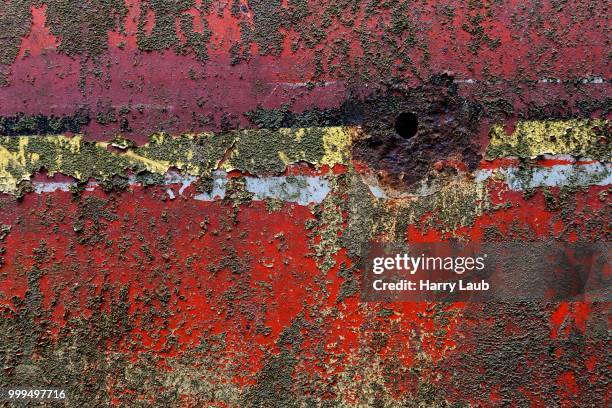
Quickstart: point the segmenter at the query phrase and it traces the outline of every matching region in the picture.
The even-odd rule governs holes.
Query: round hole
[[[418,127],[418,121],[417,117],[414,113],[410,112],[402,112],[397,116],[395,124],[395,130],[399,136],[405,139],[408,139],[416,135]]]

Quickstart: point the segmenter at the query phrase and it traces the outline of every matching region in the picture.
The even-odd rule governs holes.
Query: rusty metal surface
[[[265,1],[9,0],[0,4],[0,287],[0,387],[27,386],[65,387],[69,406],[239,406],[268,407],[321,406],[606,406],[609,402],[609,304],[601,302],[443,303],[360,303],[360,262],[367,242],[516,241],[608,242],[610,235],[610,52],[606,2],[548,1]]]

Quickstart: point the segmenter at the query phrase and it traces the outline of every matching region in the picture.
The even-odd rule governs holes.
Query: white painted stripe
[[[64,192],[70,191],[70,187],[76,186],[76,182],[47,182],[33,181],[32,184],[35,192],[39,194],[42,193],[46,193],[58,191],[66,191]]]
[[[505,182],[511,190],[518,191],[541,187],[584,186],[597,185],[601,186],[612,185],[612,165],[595,162],[586,164],[567,164],[548,167],[534,167],[530,169],[522,169],[515,167],[477,170],[473,175],[475,183],[484,183],[493,178]],[[313,203],[321,203],[331,191],[329,180],[323,176],[294,176],[256,177],[247,176],[245,180],[245,190],[253,194],[253,200],[277,199],[281,201],[307,205]],[[165,190],[171,200],[179,196],[184,196],[185,190],[198,179],[194,176],[187,176],[174,172],[169,172],[164,177],[163,185],[170,186]],[[213,174],[213,185],[210,193],[198,193],[192,196],[194,200],[205,201],[221,200],[225,197],[228,180],[227,172],[216,170]],[[69,192],[71,187],[77,187],[77,182],[33,181],[34,192],[39,194],[60,191]],[[363,179],[373,196],[382,199],[390,198],[375,177],[367,177]],[[417,186],[409,196],[421,196],[434,194],[437,190],[436,186],[429,183]],[[86,190],[93,191],[99,184],[94,181],[87,183]],[[140,185],[136,177],[129,176],[129,185]],[[178,189],[170,187],[180,185]]]
[[[499,170],[504,176],[506,182],[510,189],[517,191],[540,187],[559,187],[572,185],[577,186],[582,186],[597,185],[602,186],[612,184],[612,165],[606,165],[599,163],[592,163],[583,165],[556,165],[549,167],[533,168],[528,175],[524,175],[520,169],[513,167]]]
[[[492,170],[478,170],[475,174],[475,181],[479,182],[483,182],[496,175],[501,176],[511,189],[517,191],[540,187],[561,187],[571,185],[579,186],[600,185],[600,186],[612,184],[612,164],[605,165],[600,162],[595,163],[576,165],[572,164],[562,165],[556,165],[549,167],[537,167],[527,170],[520,169],[516,167],[503,168]]]
[[[601,186],[612,185],[612,164],[603,164],[599,162],[584,164],[555,165],[548,167],[536,167],[529,169],[521,169],[517,167],[512,167],[493,169],[481,169],[473,173],[475,183],[484,183],[493,178],[505,182],[511,190],[518,191],[541,187],[552,187],[575,186],[584,187],[596,185]],[[434,194],[437,190],[436,184],[421,183],[423,184],[414,188],[411,194],[402,194],[401,197],[416,197]],[[377,198],[388,199],[390,197],[374,177],[368,177],[366,182],[372,195]]]
[[[259,200],[263,200],[267,198],[272,198],[290,202],[295,202],[301,205],[306,205],[312,203],[320,203],[325,199],[331,190],[329,183],[326,179],[316,176],[294,176],[290,177],[268,177],[262,178],[246,177],[246,190],[254,194],[254,199]]]
[[[576,80],[585,84],[604,84],[610,82],[600,76],[595,76],[591,77],[587,77],[579,78]],[[562,80],[558,78],[554,78],[542,78],[536,81],[540,83],[560,84],[564,82],[569,82],[569,80]],[[470,78],[465,79],[456,79],[452,81],[455,83],[474,84],[478,83],[487,82]],[[575,80],[570,80],[573,82]]]

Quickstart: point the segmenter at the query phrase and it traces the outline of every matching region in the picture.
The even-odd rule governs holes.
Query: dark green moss
[[[253,21],[252,34],[243,39],[243,41],[253,41],[258,44],[260,55],[279,55],[282,49],[282,43],[284,39],[284,35],[280,29],[284,21],[284,11],[281,5],[281,0],[249,0],[249,8],[253,14]]]
[[[48,116],[40,114],[32,115],[19,114],[14,116],[0,117],[0,135],[13,136],[17,136],[22,135],[26,136],[39,135],[47,135],[71,133],[80,133],[83,127],[90,122],[89,110],[82,108],[76,111],[73,116],[63,116],[57,117],[52,115]]]
[[[101,199],[93,196],[89,196],[84,200],[79,203],[80,210],[77,217],[73,219],[72,225],[73,229],[77,234],[77,241],[82,245],[94,245],[103,242],[107,240],[106,231],[107,223],[118,219],[117,215],[113,209],[113,201]]]
[[[18,55],[22,37],[28,33],[31,25],[31,16],[30,7],[34,2],[31,0],[12,0],[3,2],[0,14],[0,27],[2,27],[2,33],[0,36],[0,64],[11,64]]]
[[[113,107],[109,105],[104,108],[96,113],[96,121],[98,124],[105,125],[111,123],[115,123],[117,122],[117,118],[115,108],[113,108]]]
[[[149,2],[142,2],[140,6],[140,17],[138,22],[137,41],[139,49],[146,51],[159,51],[172,48],[179,54],[185,54],[192,51],[198,60],[204,61],[209,57],[207,48],[212,34],[205,16],[209,11],[210,3],[204,2],[199,10],[202,15],[203,33],[194,31],[194,17],[184,11],[195,7],[195,0],[177,0],[173,1],[159,0],[153,0]],[[150,10],[154,13],[155,19],[151,33],[147,34],[145,30]],[[184,45],[180,40],[176,28],[176,19],[180,20],[180,28],[186,39]]]
[[[203,61],[208,60],[208,52],[207,47],[213,32],[206,27],[203,33],[195,32],[194,29],[193,22],[194,16],[187,14],[183,14],[181,17],[181,27],[186,37],[186,48],[193,50],[198,60]],[[207,20],[203,19],[204,24],[207,25]]]
[[[359,290],[359,269],[347,267],[345,263],[342,263],[338,272],[338,276],[343,279],[337,298],[337,302],[343,302],[347,298],[355,295]]]
[[[69,55],[97,56],[107,51],[108,47],[108,31],[119,29],[123,30],[123,23],[128,11],[124,0],[86,0],[77,2],[68,0],[46,0],[47,8],[46,21],[52,34],[62,39],[58,49]]]
[[[462,24],[462,29],[471,35],[471,39],[468,43],[468,47],[475,56],[484,44],[490,49],[493,50],[501,45],[500,39],[491,37],[486,33],[484,28],[481,23],[486,19],[479,13],[475,15],[468,17],[468,23]]]
[[[241,406],[256,408],[264,407],[277,408],[283,408],[300,407],[299,402],[294,393],[293,385],[294,381],[293,376],[293,372],[297,364],[297,359],[288,351],[283,351],[278,355],[269,357],[259,374],[256,385],[247,390],[242,400]]]
[[[112,177],[101,181],[100,185],[103,190],[107,192],[114,191],[123,191],[127,189],[129,185],[129,178],[122,176],[116,175]]]
[[[310,127],[320,127],[350,125],[357,124],[362,122],[363,109],[367,103],[358,99],[347,99],[337,108],[322,109],[320,108],[314,108],[301,113],[295,113],[291,111],[289,106],[285,105],[280,108],[274,109],[265,109],[260,107],[244,114],[253,124],[262,129],[295,128]]]
[[[224,201],[232,206],[233,210],[231,217],[235,225],[237,222],[237,212],[242,206],[250,204],[254,193],[247,192],[246,187],[246,182],[244,177],[236,177],[234,178],[230,178],[227,183]]]

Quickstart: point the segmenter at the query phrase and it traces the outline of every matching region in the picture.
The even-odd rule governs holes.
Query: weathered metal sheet
[[[609,303],[582,301],[501,303],[360,303],[361,262],[369,242],[514,241],[608,242],[610,234],[609,52],[605,2],[511,1],[251,1],[9,0],[0,6],[0,189],[0,386],[38,386],[66,388],[69,406],[242,406],[265,407],[322,406],[606,406],[608,402]]]

